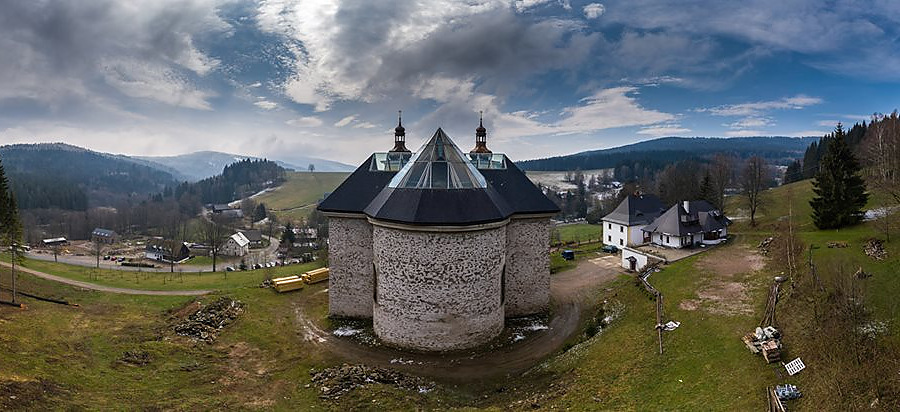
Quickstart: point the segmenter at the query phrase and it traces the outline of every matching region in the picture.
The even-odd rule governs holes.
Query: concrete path
[[[209,290],[173,290],[169,291],[147,290],[143,290],[113,287],[94,284],[86,282],[74,280],[50,274],[19,266],[15,270],[27,273],[40,278],[82,288],[104,292],[121,294],[136,295],[175,296],[191,296],[204,295],[213,292]],[[11,263],[0,262],[0,266],[11,267]]]

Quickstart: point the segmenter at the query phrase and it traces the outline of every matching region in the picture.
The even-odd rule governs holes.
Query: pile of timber
[[[866,255],[876,260],[883,260],[886,256],[886,252],[884,248],[882,240],[873,238],[867,241],[863,248]]]
[[[305,285],[303,281],[300,276],[296,275],[285,277],[272,279],[272,284],[274,289],[280,293],[296,290],[302,289]]]
[[[301,289],[306,285],[327,281],[330,271],[328,267],[311,270],[300,275],[295,275],[272,279],[271,282],[274,289],[280,293]]]
[[[328,280],[330,272],[329,268],[325,267],[306,272],[300,277],[304,282],[308,284],[312,284]]]

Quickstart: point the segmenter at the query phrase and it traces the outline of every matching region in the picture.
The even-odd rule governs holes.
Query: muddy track
[[[360,363],[372,366],[391,367],[415,374],[456,381],[468,381],[523,373],[561,348],[568,338],[579,332],[582,313],[597,304],[591,300],[598,287],[615,278],[620,271],[612,263],[608,256],[605,260],[582,260],[576,268],[551,277],[551,317],[547,325],[548,329],[536,332],[519,342],[506,344],[496,350],[466,351],[436,354],[408,352],[383,346],[373,347],[348,338],[338,337],[320,327],[311,319],[305,315],[301,304],[295,304],[295,315],[300,334],[303,339],[350,363]]]

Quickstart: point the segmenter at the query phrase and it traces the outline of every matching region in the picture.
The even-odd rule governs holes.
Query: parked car
[[[604,252],[609,253],[616,253],[619,251],[618,247],[617,247],[613,245],[604,245],[601,250]]]
[[[572,250],[565,250],[561,252],[561,256],[566,260],[574,260],[575,258],[575,252]]]
[[[235,268],[231,266],[227,266],[226,268],[225,266],[225,271],[227,272],[231,272],[235,271]]]
[[[117,257],[119,258],[115,260],[120,263],[125,261],[125,258],[123,257]]]

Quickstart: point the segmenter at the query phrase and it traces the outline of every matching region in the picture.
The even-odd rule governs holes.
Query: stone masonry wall
[[[501,303],[501,275],[506,256],[505,250],[507,237],[505,227],[469,232],[427,232],[409,231],[375,226],[373,234],[374,258],[377,275],[377,301],[374,306],[373,324],[376,334],[387,343],[404,348],[427,351],[439,351],[465,349],[488,342],[499,334],[503,327],[504,309]]]
[[[330,265],[329,286],[329,315],[334,316],[347,317],[368,318],[372,317],[373,301],[373,277],[372,225],[364,218],[359,219],[338,217],[330,217],[329,222],[329,255]]]
[[[550,274],[549,265],[549,239],[550,235],[549,218],[527,218],[517,219],[513,218],[507,226],[507,252],[505,302],[506,317],[522,316],[541,312],[549,309]]]

